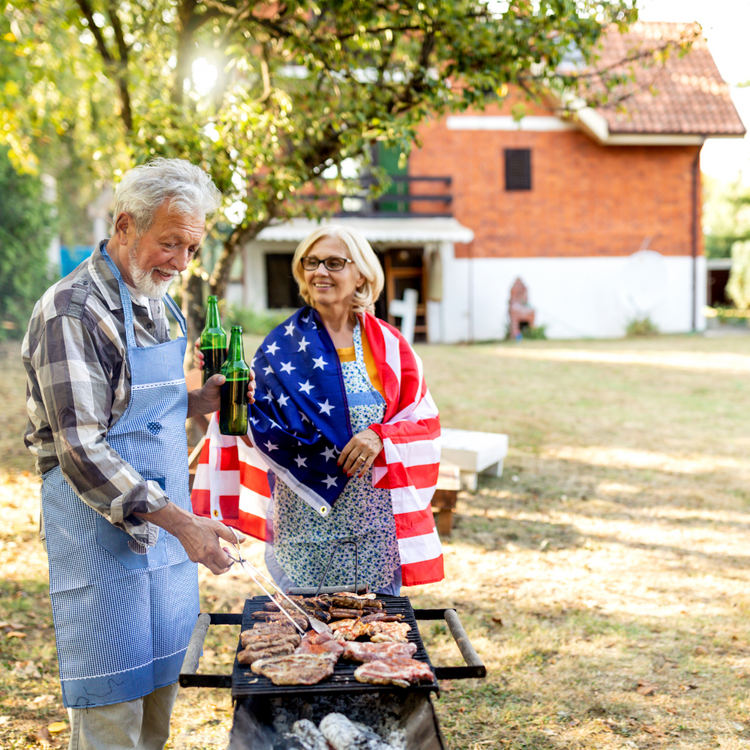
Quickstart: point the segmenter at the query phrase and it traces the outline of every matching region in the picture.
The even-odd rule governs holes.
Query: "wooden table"
[[[458,466],[446,461],[441,461],[436,491],[432,497],[431,505],[436,516],[436,524],[438,532],[441,537],[450,537],[452,529],[452,516],[456,506],[458,493],[460,489],[460,470]]]

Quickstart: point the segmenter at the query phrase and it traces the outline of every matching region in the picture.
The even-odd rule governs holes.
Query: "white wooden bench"
[[[441,428],[441,459],[458,466],[460,472],[461,488],[473,491],[477,489],[477,474],[481,473],[500,477],[503,470],[503,462],[508,450],[508,436],[504,434]]]

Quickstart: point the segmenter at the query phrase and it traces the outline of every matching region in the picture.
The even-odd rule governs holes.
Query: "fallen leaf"
[[[6,723],[10,722],[11,718],[12,717],[5,715],[7,716],[0,716],[0,725],[6,724]]]
[[[23,662],[16,662],[12,671],[13,675],[21,678],[30,679],[34,678],[36,679],[40,679],[42,675],[36,664],[32,661],[27,661]]]
[[[704,647],[699,645],[695,648],[694,653],[697,655],[706,655],[708,654],[708,650]]]
[[[687,691],[691,690],[698,689],[698,686],[694,684],[681,684],[683,685],[679,685],[679,689],[685,691]]]
[[[504,624],[502,618],[499,614],[496,614],[491,616],[491,620],[495,623],[496,623],[502,626]]]
[[[49,694],[39,695],[34,698],[31,702],[32,705],[48,704],[54,701],[55,697]]]
[[[665,735],[664,731],[652,725],[642,725],[642,730],[657,737],[663,738]]]
[[[33,735],[33,739],[38,743],[44,747],[48,747],[52,746],[53,741],[47,727],[42,727],[37,733]]]
[[[13,630],[15,631],[9,631],[6,636],[8,638],[19,638],[21,639],[26,638],[26,634],[22,632]]]
[[[639,681],[636,688],[636,692],[642,695],[646,696],[654,694],[657,686],[655,684]]]
[[[63,721],[59,721],[51,724],[46,727],[50,734],[57,734],[64,731],[68,729],[68,723]]]
[[[451,681],[447,680],[445,680],[440,682],[440,689],[447,692],[452,691],[454,688]]]
[[[22,630],[26,627],[23,623],[19,623],[15,621],[9,621],[8,625],[14,630]]]

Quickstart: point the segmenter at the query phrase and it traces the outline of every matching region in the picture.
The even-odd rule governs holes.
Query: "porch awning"
[[[340,217],[329,220],[317,221],[306,219],[294,219],[288,222],[267,227],[260,232],[255,239],[260,241],[299,242],[320,226],[328,224],[335,224],[356,229],[371,243],[408,243],[421,244],[432,242],[470,243],[475,236],[472,230],[462,225],[453,217],[407,218],[358,218]]]

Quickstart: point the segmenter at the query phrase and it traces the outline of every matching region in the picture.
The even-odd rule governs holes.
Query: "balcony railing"
[[[358,191],[346,196],[320,194],[305,196],[306,200],[327,201],[340,201],[340,207],[333,215],[341,217],[381,218],[452,217],[452,196],[450,190],[453,179],[449,176],[403,176],[390,176],[391,183],[386,193],[374,198],[369,194],[376,181],[371,177],[362,177],[359,181],[361,187]]]

